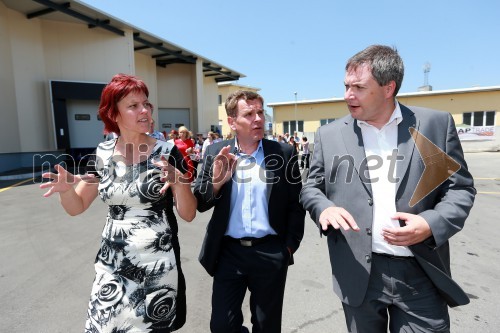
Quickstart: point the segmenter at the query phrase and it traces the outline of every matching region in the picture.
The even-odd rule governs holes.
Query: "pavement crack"
[[[334,316],[334,315],[339,312],[337,310],[333,310],[332,312],[322,317],[314,319],[309,320],[300,325],[296,328],[293,330],[289,332],[291,333],[296,333],[300,332],[307,327],[314,324],[319,322],[324,321]]]

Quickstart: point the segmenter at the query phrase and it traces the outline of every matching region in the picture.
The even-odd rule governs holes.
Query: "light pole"
[[[294,115],[295,115],[294,118],[295,123],[294,127],[294,131],[292,131],[291,129],[291,135],[293,135],[293,132],[296,131],[298,131],[298,127],[297,114],[297,92],[294,92],[295,98]]]

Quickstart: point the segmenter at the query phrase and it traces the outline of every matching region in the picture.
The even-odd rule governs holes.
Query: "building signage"
[[[457,125],[457,130],[459,137],[461,141],[476,141],[495,140],[495,126],[475,126],[460,124],[462,125]]]

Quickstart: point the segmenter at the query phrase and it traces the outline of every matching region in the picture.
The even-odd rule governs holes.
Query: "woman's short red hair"
[[[145,82],[135,76],[121,73],[115,75],[102,91],[100,103],[98,112],[100,117],[104,124],[104,135],[113,132],[120,135],[120,130],[116,122],[116,118],[118,114],[118,110],[117,103],[131,92],[142,92],[149,98],[149,92]]]

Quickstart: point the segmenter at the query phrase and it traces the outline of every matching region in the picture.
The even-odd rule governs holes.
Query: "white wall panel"
[[[192,74],[194,69],[194,65],[177,64],[167,65],[166,69],[158,67],[157,71],[158,87],[158,108],[188,108],[192,110],[193,105]]]
[[[19,127],[16,101],[14,97],[15,96],[14,73],[12,66],[12,61],[10,41],[9,11],[0,1],[0,102],[1,100],[0,115],[2,119],[0,123],[0,153],[13,152],[20,151],[21,147],[19,133]]]
[[[39,20],[28,20],[25,16],[18,12],[10,11],[9,16],[9,27],[12,61],[12,69],[14,74],[15,94],[19,123],[18,128],[21,147],[21,151],[32,151],[47,150],[49,147],[49,134],[48,136],[49,121],[46,114],[45,93],[46,76],[44,62],[44,58],[40,22]]]
[[[100,29],[88,29],[85,24],[80,24],[51,21],[43,21],[43,41],[47,70],[47,74],[50,79],[98,82],[108,82],[112,76],[121,72],[135,74],[131,31],[126,31],[125,37]]]

